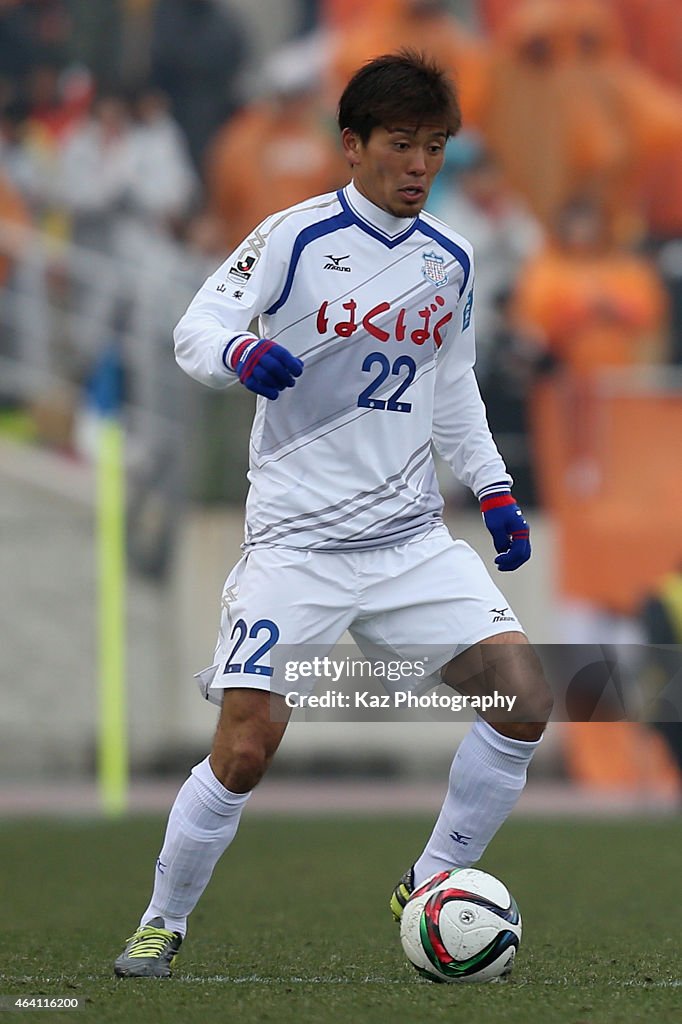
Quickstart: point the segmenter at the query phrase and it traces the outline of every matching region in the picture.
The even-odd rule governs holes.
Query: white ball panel
[[[413,900],[409,900],[404,908],[400,924],[400,937],[403,949],[407,957],[414,966],[433,972],[433,968],[423,948],[420,933],[420,921],[424,905],[431,894],[427,892],[425,895]]]
[[[449,878],[439,885],[438,888],[450,888],[454,887],[463,889],[485,898],[505,909],[509,907],[511,900],[509,890],[500,880],[484,872],[471,868],[457,870],[451,874]]]

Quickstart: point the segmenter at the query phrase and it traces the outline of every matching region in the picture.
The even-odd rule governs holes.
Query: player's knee
[[[504,735],[516,740],[527,742],[535,742],[541,738],[546,727],[546,721],[529,721],[525,722],[513,722],[501,724],[495,723],[494,727]]]
[[[213,770],[217,777],[226,788],[232,792],[239,793],[247,792],[254,788],[262,778],[266,771],[271,759],[263,745],[253,740],[246,740],[233,745],[228,754],[217,757],[213,756],[211,760]]]
[[[553,696],[547,683],[543,677],[539,677],[522,693],[518,695],[518,701],[514,709],[513,720],[506,724],[505,732],[512,738],[531,742],[540,739],[545,729],[553,708]]]

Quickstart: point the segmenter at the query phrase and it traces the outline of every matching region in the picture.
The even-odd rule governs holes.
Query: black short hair
[[[454,82],[442,68],[426,55],[406,48],[396,53],[382,55],[367,62],[357,70],[348,83],[339,101],[337,117],[340,130],[349,129],[358,135],[365,144],[376,126],[391,127],[401,125],[444,124],[448,135],[455,135],[461,127],[461,112]]]

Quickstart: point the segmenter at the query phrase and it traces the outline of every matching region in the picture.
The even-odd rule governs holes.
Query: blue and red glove
[[[494,560],[500,571],[513,571],[530,559],[531,549],[529,537],[529,527],[520,508],[509,490],[505,489],[497,492],[487,493],[479,502],[485,524],[492,536],[494,545],[499,556]]]
[[[235,343],[228,348],[224,357],[226,364],[235,371],[241,382],[247,389],[270,400],[276,400],[280,392],[286,388],[295,386],[295,378],[301,376],[304,363],[290,353],[287,349],[268,339],[255,339],[251,337]]]

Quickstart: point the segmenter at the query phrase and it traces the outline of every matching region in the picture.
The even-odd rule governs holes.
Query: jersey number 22
[[[416,371],[416,365],[414,359],[407,355],[402,355],[396,358],[392,365],[386,355],[380,352],[373,352],[367,355],[362,365],[362,371],[369,373],[378,366],[379,371],[368,386],[360,393],[357,403],[359,407],[396,412],[409,413],[413,407],[410,402],[398,401],[414,379]],[[398,386],[388,398],[372,398],[374,394],[384,383],[390,374],[397,376],[399,380]]]

